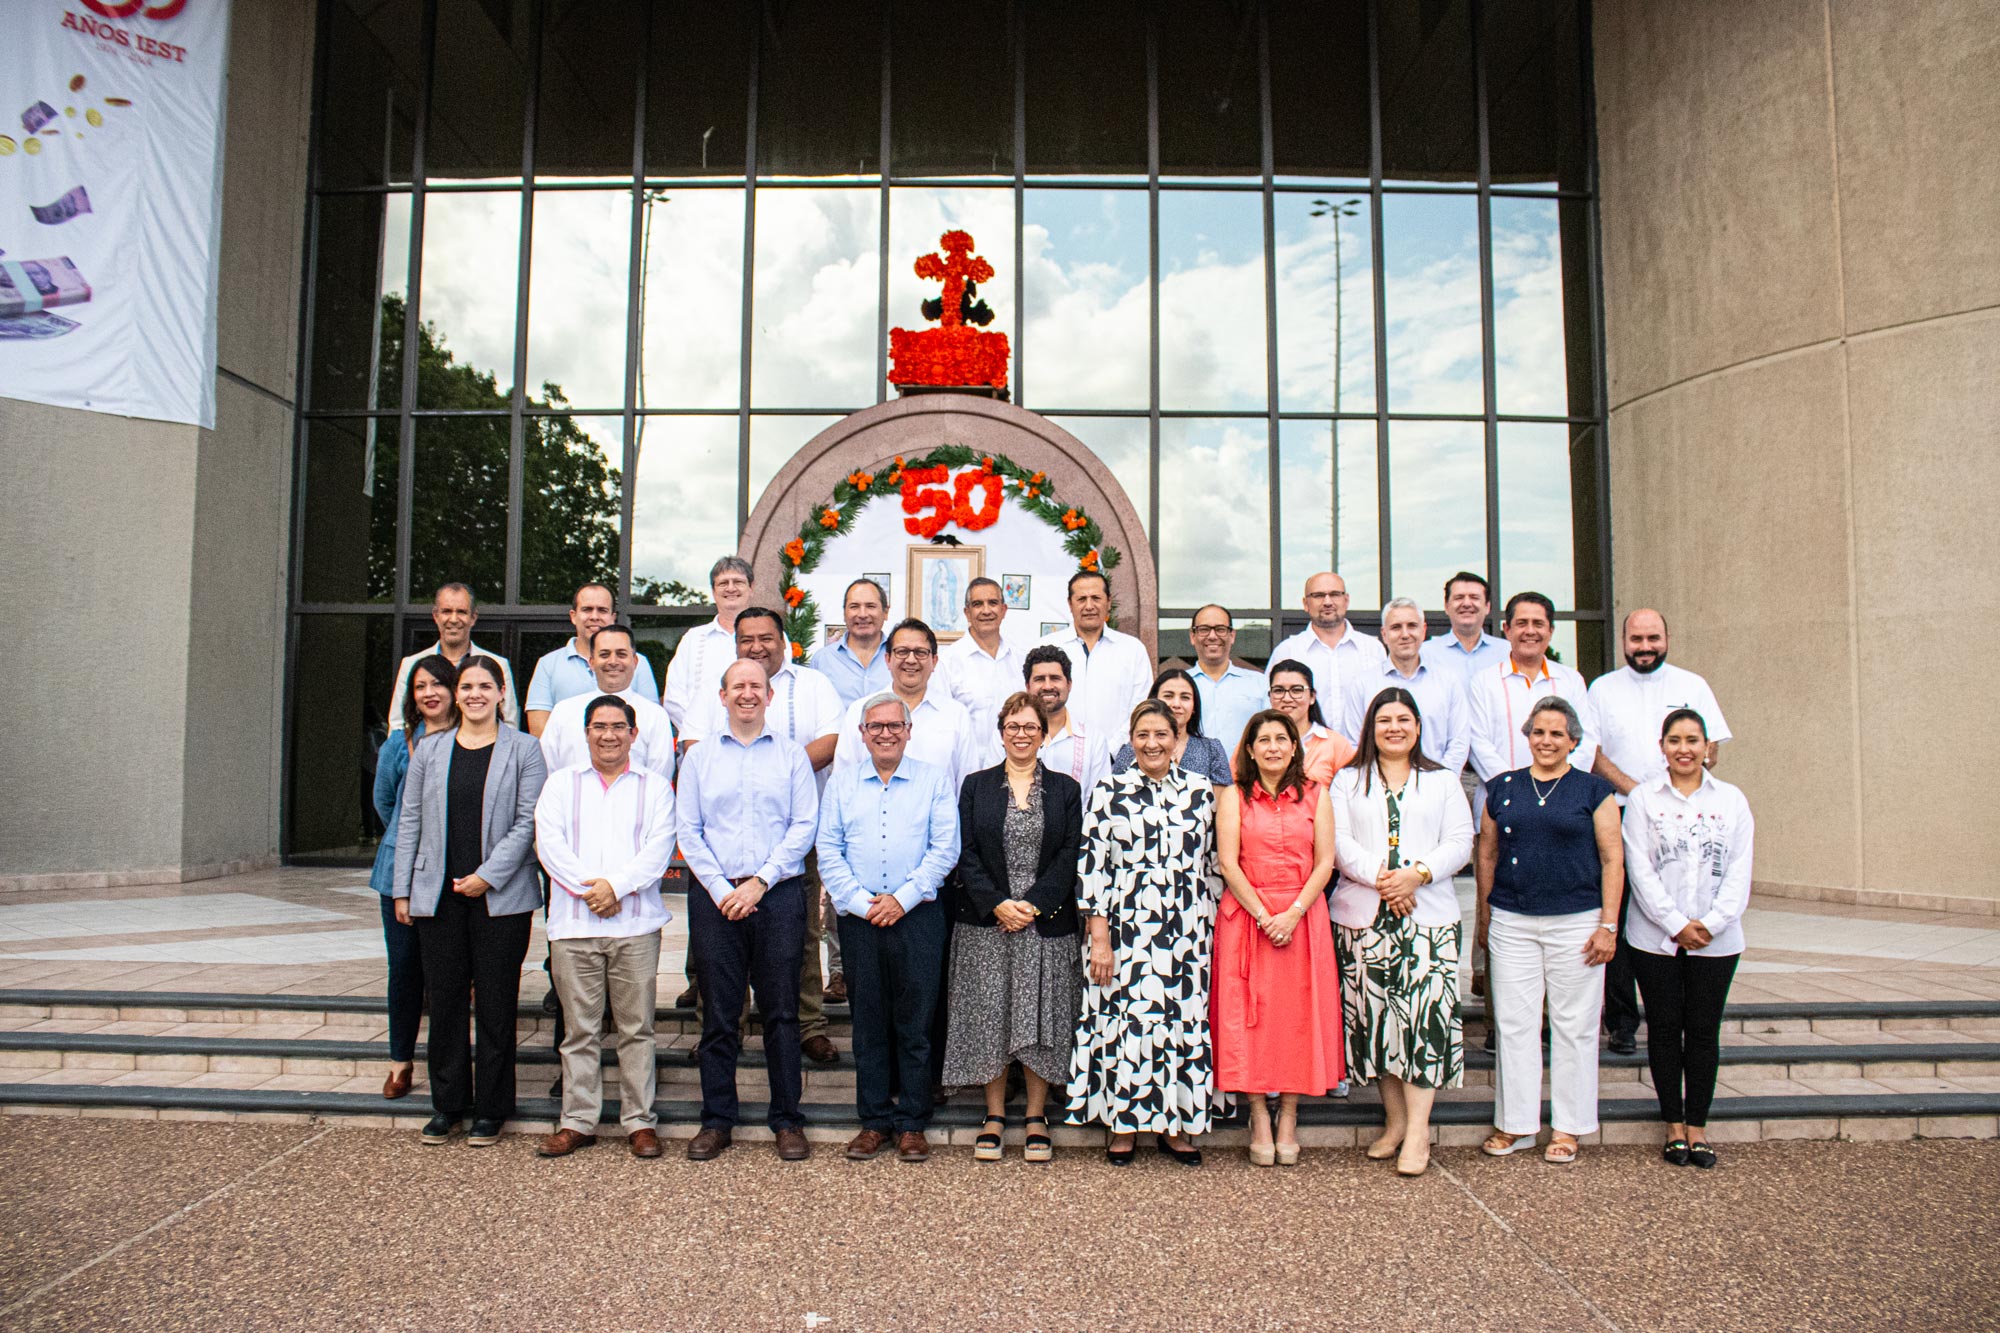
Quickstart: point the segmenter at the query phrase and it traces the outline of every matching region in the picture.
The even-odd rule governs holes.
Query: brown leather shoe
[[[662,1154],[662,1148],[655,1129],[643,1128],[627,1136],[628,1147],[633,1157],[643,1159],[659,1158]]]
[[[382,1094],[385,1099],[394,1100],[407,1096],[412,1085],[413,1069],[399,1071],[391,1070],[385,1079]]]
[[[780,1161],[805,1161],[810,1155],[810,1145],[802,1130],[794,1128],[776,1130],[775,1141],[775,1151]]]
[[[699,1132],[687,1147],[686,1155],[689,1161],[709,1161],[717,1157],[732,1144],[732,1135],[728,1129],[706,1128]]]
[[[824,1003],[837,1004],[844,1004],[849,1002],[848,988],[843,973],[835,972],[824,986],[822,996]]]
[[[850,1141],[845,1150],[846,1157],[852,1160],[870,1160],[889,1146],[890,1139],[888,1135],[876,1130],[865,1128]]]
[[[545,1137],[538,1148],[538,1156],[551,1158],[567,1156],[576,1151],[594,1145],[596,1138],[563,1126]]]
[[[697,994],[695,986],[690,985],[675,998],[673,1004],[675,1008],[688,1009],[694,1007]]]
[[[930,1147],[923,1132],[919,1131],[907,1131],[900,1134],[897,1139],[897,1156],[899,1161],[907,1163],[923,1163],[930,1159]]]
[[[839,1059],[839,1052],[830,1038],[822,1034],[807,1038],[801,1045],[801,1053],[808,1059],[815,1063],[823,1066],[836,1064]]]

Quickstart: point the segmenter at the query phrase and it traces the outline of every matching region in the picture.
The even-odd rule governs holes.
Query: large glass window
[[[1179,652],[1191,611],[1215,599],[1236,613],[1246,659],[1304,623],[1299,589],[1312,572],[1339,570],[1363,628],[1399,592],[1438,609],[1443,577],[1462,567],[1556,599],[1563,652],[1588,672],[1610,661],[1587,42],[1580,0],[1257,0],[973,0],[947,13],[906,0],[797,0],[748,6],[681,0],[321,0],[326,41],[317,107],[293,582],[295,709],[286,806],[291,854],[361,855],[373,837],[362,789],[396,656],[426,634],[432,589],[464,580],[481,598],[480,643],[513,655],[524,679],[581,581],[604,581],[640,612],[642,646],[662,668],[687,628],[708,616],[706,571],[800,447],[843,415],[887,398],[885,331],[916,326],[938,287],[912,270],[948,228],[970,231],[998,274],[976,294],[1014,344],[1011,398],[1081,438],[1124,485],[1159,565],[1163,652]]]

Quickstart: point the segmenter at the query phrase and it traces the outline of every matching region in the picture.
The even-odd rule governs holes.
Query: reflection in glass
[[[1508,590],[1535,589],[1552,598],[1560,611],[1576,609],[1569,453],[1569,427],[1563,424],[1501,423],[1498,428],[1498,508],[1500,524],[1500,574]]]
[[[734,407],[740,396],[741,326],[744,192],[735,189],[701,190],[648,191],[642,225],[642,298],[639,406]]]
[[[1278,179],[1338,179],[1366,185],[1370,172],[1370,126],[1367,11],[1363,5],[1271,5],[1267,11],[1274,163]]]
[[[1471,196],[1387,195],[1383,199],[1389,409],[1394,412],[1481,414],[1484,410],[1477,212],[1477,201]]]
[[[311,396],[314,409],[394,409],[400,406],[401,366],[399,358],[388,354],[389,343],[400,349],[407,278],[411,203],[409,195],[325,196],[318,202]],[[385,343],[385,320],[394,324]]]
[[[634,490],[632,599],[635,604],[670,605],[708,601],[707,572],[716,559],[737,549],[737,474],[739,423],[735,416],[717,417],[659,417],[643,419]]]
[[[432,330],[445,359],[456,363],[452,369],[476,375],[478,383],[459,373],[449,377],[419,377],[418,406],[436,408],[497,405],[489,401],[463,402],[464,394],[487,401],[498,395],[504,408],[512,387],[516,322],[520,197],[516,192],[430,194],[427,198],[422,257],[421,320]]]
[[[1579,627],[1575,621],[1558,620],[1550,637],[1550,655],[1560,662],[1578,668],[1589,678],[1602,673],[1602,667],[1594,667],[1580,664]]]
[[[1485,480],[1483,426],[1476,422],[1391,422],[1390,427],[1390,467],[1392,594],[1413,597],[1428,608],[1439,603],[1445,578],[1459,569],[1486,570]]]
[[[1215,421],[1172,419],[1160,423],[1160,525],[1158,539],[1161,606],[1192,607],[1208,601],[1255,606],[1269,605],[1271,568],[1267,424],[1260,420]]]
[[[1491,200],[1496,392],[1497,409],[1501,414],[1563,416],[1567,411],[1568,389],[1563,312],[1563,269],[1557,201],[1498,197]]]
[[[389,692],[398,660],[392,649],[392,619],[387,615],[313,615],[300,617],[291,667],[291,776],[286,827],[287,854],[370,856],[383,828],[371,804],[375,753],[385,735]]]
[[[1375,423],[1368,421],[1283,421],[1280,427],[1282,565],[1280,573],[1281,600],[1289,605],[1313,574],[1331,569],[1345,577],[1354,610],[1379,607],[1379,513]],[[1339,462],[1337,484],[1334,463],[1336,450]]]
[[[1023,250],[1025,315],[1023,345],[1017,356],[1017,401],[1050,407],[1145,409],[1150,401],[1148,352],[1149,302],[1147,196],[1143,191],[1030,189],[1024,192]]]
[[[439,417],[416,421],[411,536],[410,601],[426,602],[440,584],[456,581],[468,584],[483,603],[506,600],[507,518],[511,427],[506,417]]]
[[[531,25],[524,10],[514,6],[489,6],[477,0],[438,0],[434,68],[448,77],[434,77],[431,87],[431,107],[425,148],[427,180],[479,180],[497,183],[520,181],[527,72],[531,55]]]
[[[1160,404],[1164,409],[1263,410],[1267,403],[1263,229],[1260,197],[1252,193],[1176,191],[1159,196],[1160,337]]]
[[[307,425],[305,504],[301,519],[304,539],[299,584],[301,601],[333,603],[386,602],[394,599],[399,453],[395,420],[319,419]]]
[[[877,339],[880,191],[870,188],[795,188],[758,192],[754,268],[753,403],[767,407],[814,407],[849,410],[877,401]]]
[[[1143,527],[1148,523],[1152,477],[1149,422],[1144,417],[1073,417],[1049,416],[1049,420],[1079,439],[1103,462],[1123,491]]]
[[[325,85],[321,103],[318,169],[322,184],[331,187],[405,183],[410,180],[421,61],[421,0],[393,0],[356,7],[355,0],[342,0],[329,6],[329,35]]]
[[[831,415],[754,415],[750,420],[749,508],[753,510],[776,475],[807,441],[840,419]]]
[[[1262,173],[1260,80],[1258,70],[1257,6],[1214,0],[1160,0],[1156,7],[1161,175],[1257,179]]]
[[[536,180],[632,178],[632,131],[646,19],[641,0],[545,0],[535,143]]]
[[[526,417],[519,601],[525,604],[569,603],[576,588],[589,581],[617,585],[622,507],[623,423],[621,417]]]
[[[769,176],[880,175],[880,102],[883,31],[880,0],[823,1],[766,7],[759,77],[758,173]],[[943,53],[930,77],[948,79],[952,56]]]
[[[1481,17],[1481,46],[1486,68],[1489,168],[1493,185],[1583,187],[1588,183],[1584,109],[1584,74],[1578,6],[1575,0],[1484,0]]]
[[[535,195],[529,307],[527,381],[556,402],[585,408],[622,409],[625,395],[628,288],[631,250],[632,193],[628,190],[539,192]]]
[[[976,254],[989,259],[996,271],[995,279],[977,286],[977,302],[984,304],[993,317],[982,328],[1014,337],[1013,263],[1014,211],[1011,188],[977,187],[900,187],[890,190],[890,218],[889,323],[892,328],[921,329],[933,326],[922,314],[922,303],[939,299],[942,283],[917,277],[914,265],[920,256],[939,253],[939,239],[947,230],[962,229],[974,236]]]
[[[943,11],[929,0],[891,0],[891,167],[896,176],[1011,176],[1013,172],[1014,71],[1007,5],[964,6]],[[949,46],[940,47],[938,25],[944,12],[949,12]],[[953,59],[946,52],[963,52],[963,58]]]
[[[1478,154],[1473,57],[1467,0],[1437,0],[1419,5],[1395,4],[1378,6],[1383,177],[1388,183],[1473,183],[1477,180]]]
[[[1026,47],[1025,70],[1026,170],[1034,175],[1066,174],[1107,177],[1144,176],[1147,170],[1147,83],[1145,47],[1146,13],[1138,0],[1097,0],[1085,6],[1027,5],[1021,8]]]
[[[704,0],[656,0],[653,6],[645,152],[648,176],[741,176],[745,168],[749,75],[757,34],[758,7],[714,4]]]
[[[1281,410],[1291,411],[1374,411],[1375,399],[1372,221],[1367,196],[1282,194],[1275,197],[1278,365]]]

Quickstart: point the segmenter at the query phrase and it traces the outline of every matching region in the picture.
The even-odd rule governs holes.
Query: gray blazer
[[[502,724],[495,742],[484,789],[481,863],[476,872],[492,886],[483,898],[490,916],[529,913],[543,902],[533,853],[535,808],[547,774],[538,741],[526,733]],[[392,896],[409,899],[412,917],[434,916],[445,881],[448,779],[457,727],[422,737],[409,761],[398,825]]]

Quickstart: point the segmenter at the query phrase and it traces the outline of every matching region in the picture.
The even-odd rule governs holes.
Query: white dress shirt
[[[779,735],[766,718],[766,729],[747,746],[726,728],[688,751],[680,775],[678,810],[679,844],[689,870],[717,904],[733,890],[733,881],[755,875],[770,887],[800,874],[816,833],[818,790],[811,765],[802,747]]]
[[[1475,836],[1469,809],[1456,773],[1442,771],[1412,772],[1399,799],[1399,860],[1404,866],[1420,861],[1431,873],[1431,882],[1418,887],[1412,916],[1417,925],[1435,927],[1459,923],[1462,915],[1452,878],[1470,861]],[[1330,908],[1334,922],[1357,930],[1373,925],[1382,899],[1374,886],[1389,853],[1387,794],[1379,773],[1370,774],[1369,788],[1364,794],[1361,771],[1347,767],[1335,775],[1330,795],[1335,818],[1338,877]]]
[[[973,735],[967,710],[931,680],[923,701],[911,710],[911,730],[905,755],[941,770],[955,799],[965,776],[987,765],[982,762],[982,751]],[[841,724],[833,763],[829,766],[835,776],[847,767],[873,762],[859,731],[866,699],[860,699],[846,710]]]
[[[1674,955],[1680,948],[1673,938],[1692,921],[1699,921],[1713,936],[1710,945],[1687,952],[1701,956],[1730,956],[1744,951],[1742,920],[1751,893],[1754,822],[1746,800],[1739,789],[1706,773],[1693,796],[1683,796],[1665,776],[1633,788],[1622,819],[1626,880],[1631,897],[1625,936],[1632,947],[1654,954]]]
[[[1476,647],[1468,650],[1451,630],[1425,640],[1420,652],[1421,660],[1430,665],[1453,668],[1466,677],[1489,665],[1497,666],[1508,655],[1509,647],[1505,639],[1481,632]]]
[[[1068,708],[1079,717],[1083,732],[1110,746],[1114,739],[1121,745],[1128,732],[1131,710],[1149,694],[1156,666],[1140,639],[1107,627],[1103,630],[1096,648],[1087,650],[1080,636],[1071,628],[1045,638],[1039,642],[1062,649],[1070,662],[1072,687]]]
[[[1266,676],[1281,661],[1292,658],[1304,664],[1312,671],[1314,688],[1322,710],[1334,726],[1339,727],[1345,681],[1387,660],[1387,653],[1378,639],[1359,630],[1349,622],[1336,646],[1329,647],[1310,626],[1284,640],[1274,649],[1267,665]],[[1358,739],[1350,734],[1349,741]]]
[[[1050,770],[1067,774],[1079,783],[1086,808],[1092,789],[1109,771],[1110,751],[1101,741],[1077,729],[1075,715],[1067,714],[1063,725],[1049,734],[1040,750],[1041,761]]]
[[[1469,722],[1465,683],[1461,674],[1450,667],[1435,667],[1419,661],[1416,675],[1405,676],[1385,657],[1378,672],[1355,673],[1345,684],[1340,723],[1340,732],[1358,743],[1369,705],[1383,688],[1405,688],[1416,700],[1421,719],[1421,743],[1424,754],[1455,776],[1464,768],[1470,744]]]
[[[1533,758],[1521,729],[1536,702],[1551,695],[1561,697],[1576,709],[1582,728],[1582,739],[1570,756],[1571,766],[1589,772],[1598,747],[1598,730],[1586,683],[1578,671],[1546,658],[1533,680],[1516,667],[1509,653],[1497,666],[1481,669],[1468,679],[1467,688],[1471,763],[1482,784],[1499,774],[1528,766]]]
[[[733,629],[724,629],[718,619],[686,631],[668,665],[664,694],[660,701],[677,729],[685,725],[692,705],[700,699],[719,690],[721,672],[738,656]]]
[[[675,799],[671,782],[660,774],[632,764],[608,785],[590,764],[551,771],[536,804],[536,852],[551,881],[546,934],[550,940],[639,936],[658,931],[671,918],[661,899],[660,881],[671,860],[676,838]],[[599,917],[582,900],[587,882],[599,878],[609,881],[620,902],[615,915]]]
[[[405,727],[402,711],[409,675],[415,665],[427,656],[444,655],[441,642],[402,659],[392,688],[387,725],[387,730],[397,730]],[[469,641],[466,656],[486,656],[498,662],[502,672],[501,713],[504,720],[517,728],[521,726],[511,674],[511,665],[507,658]]]
[[[1007,698],[1024,689],[1023,652],[1003,637],[997,654],[987,652],[969,632],[940,650],[938,670],[930,685],[934,690],[942,681],[950,695],[966,709],[984,767],[999,762],[1002,751],[998,731],[998,711]]]
[[[540,740],[545,766],[552,775],[560,769],[590,764],[590,752],[585,729],[585,707],[602,692],[595,690],[558,701],[550,711]],[[629,687],[615,696],[632,705],[636,715],[637,734],[631,747],[630,760],[633,766],[671,775],[674,769],[675,730],[663,708],[636,689]]]
[[[1702,716],[1710,742],[1726,741],[1732,737],[1712,690],[1701,676],[1666,662],[1650,673],[1640,673],[1627,666],[1599,677],[1588,689],[1600,735],[1600,747],[1606,757],[1638,785],[1646,785],[1666,775],[1665,757],[1660,748],[1660,731],[1666,715],[1677,708],[1692,708]]]
[[[788,741],[801,747],[838,731],[845,709],[832,682],[822,673],[788,663],[770,678],[771,694],[766,713],[767,726]],[[680,736],[689,742],[700,741],[728,730],[728,715],[718,687],[692,703]]]

